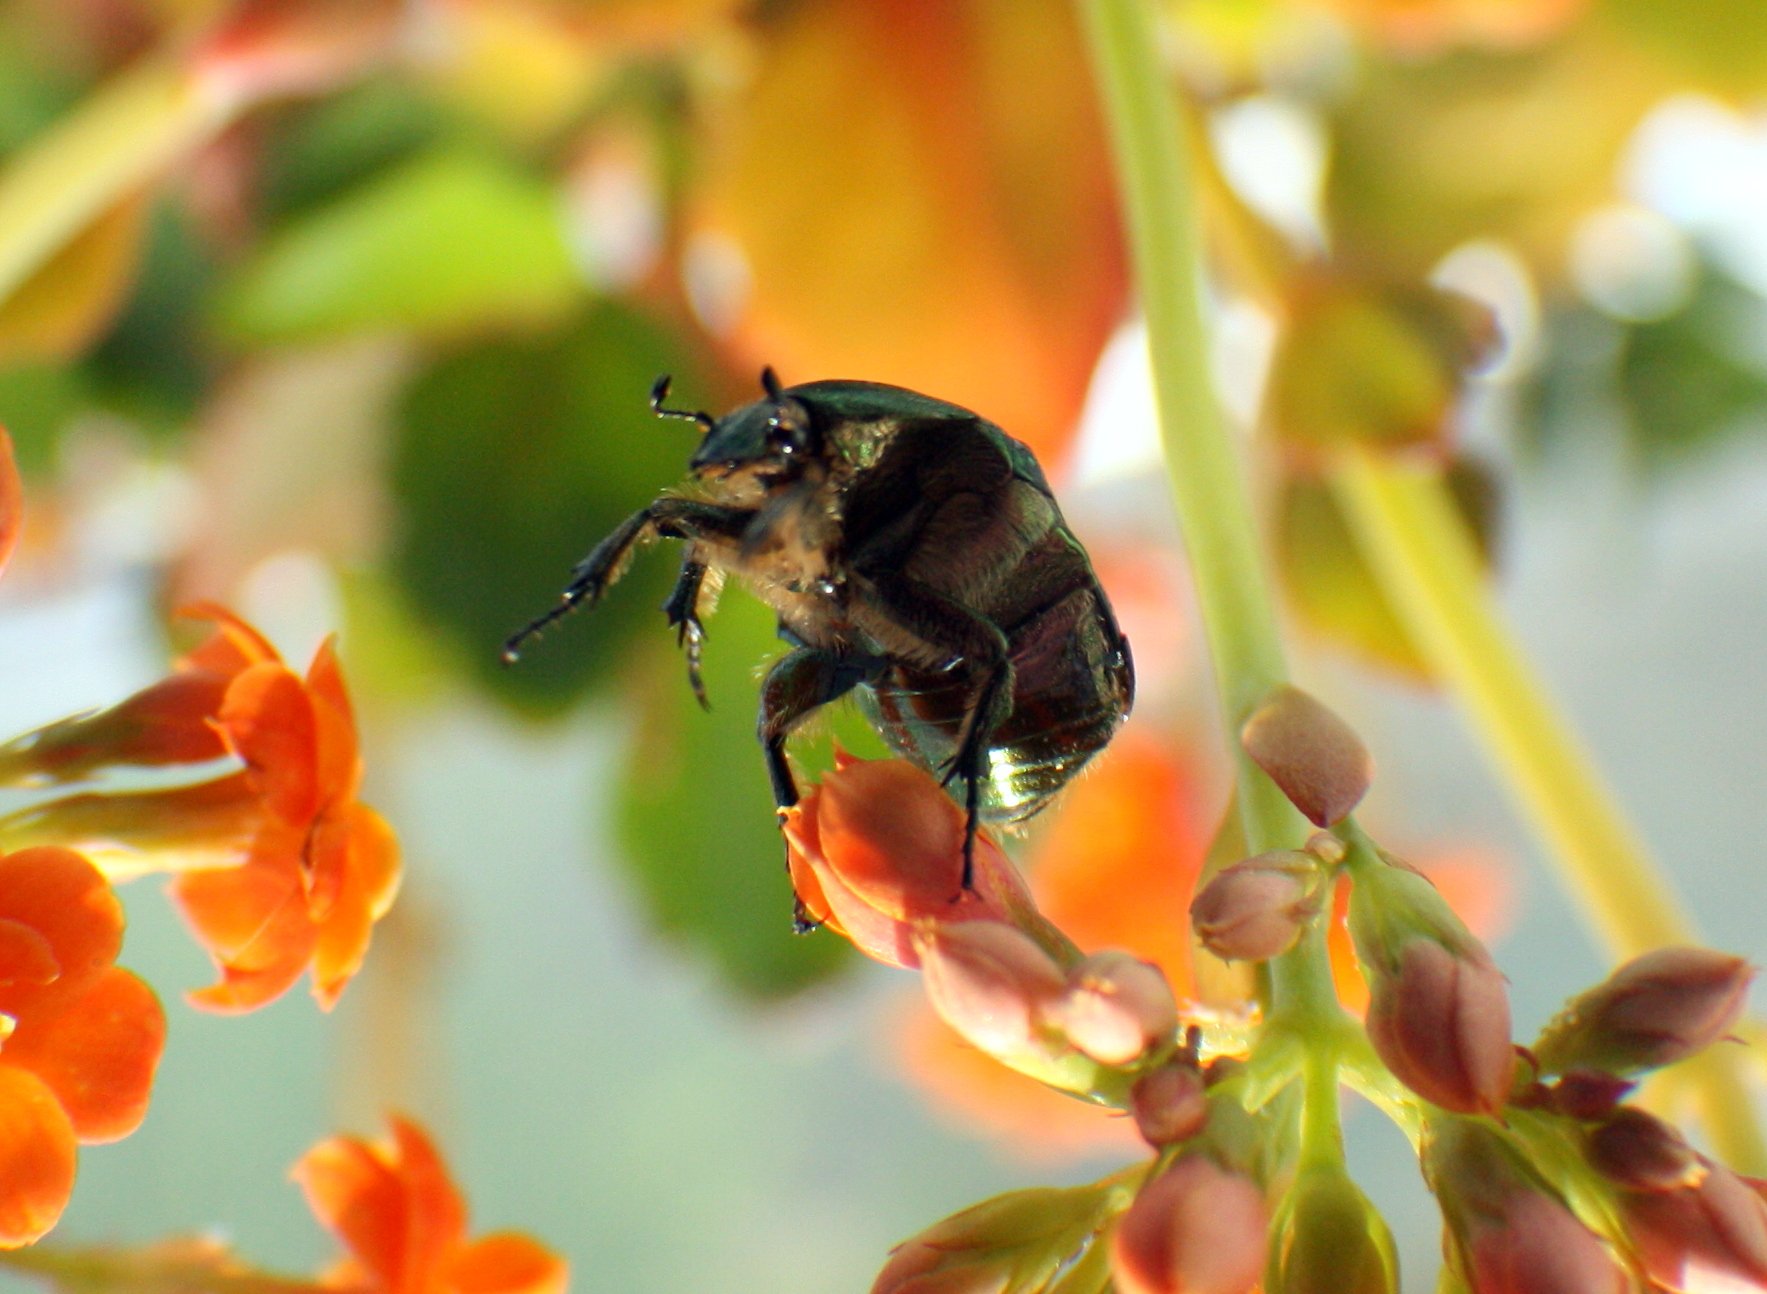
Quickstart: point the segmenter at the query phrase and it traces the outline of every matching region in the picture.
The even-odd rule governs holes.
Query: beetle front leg
[[[701,708],[710,711],[701,673],[701,663],[705,630],[697,610],[708,567],[696,558],[691,549],[683,564],[675,586],[663,606],[669,624],[677,629],[678,643],[685,651],[690,686]]]
[[[507,638],[501,653],[506,664],[517,660],[524,643],[581,606],[591,606],[620,578],[635,549],[652,536],[737,544],[755,515],[752,509],[727,507],[668,495],[631,515],[593,549],[573,570],[571,581],[560,595],[560,603]]]
[[[777,660],[766,675],[761,688],[757,735],[764,753],[777,810],[781,814],[800,800],[784,751],[785,741],[792,729],[814,710],[843,696],[859,683],[874,679],[887,663],[870,656],[840,656],[825,650],[799,646]],[[800,901],[794,894],[794,930],[804,934],[815,927]]]

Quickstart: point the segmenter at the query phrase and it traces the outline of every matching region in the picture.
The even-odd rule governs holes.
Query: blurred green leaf
[[[261,202],[266,218],[275,224],[295,213],[316,208],[426,149],[435,147],[451,127],[452,114],[400,83],[376,79],[332,96],[285,112],[273,124],[261,150]]]
[[[1725,95],[1750,96],[1767,89],[1767,7],[1758,0],[1605,0],[1597,9],[1597,16],[1637,42],[1650,54],[1660,58],[1679,75],[1693,75],[1702,89]]]
[[[671,553],[641,554],[626,579],[594,610],[581,613],[530,648],[514,669],[499,665],[499,645],[511,632],[555,604],[576,562],[622,519],[682,479],[695,441],[683,424],[657,422],[644,398],[657,373],[687,371],[680,348],[662,329],[630,310],[604,303],[562,333],[485,344],[441,360],[414,379],[398,410],[392,482],[398,511],[393,568],[421,618],[437,626],[463,650],[468,672],[505,699],[537,711],[561,706],[610,672],[626,642],[641,627],[655,635],[660,650],[670,643],[659,607],[676,570]],[[677,388],[691,394],[700,383],[683,375]]]
[[[1390,284],[1322,274],[1293,284],[1288,301],[1290,318],[1273,359],[1267,404],[1271,429],[1288,446],[1315,450],[1359,442],[1391,446],[1427,443],[1445,438],[1448,415],[1460,392],[1464,372],[1488,349],[1495,330],[1488,311],[1464,297],[1417,283]]]
[[[211,393],[217,368],[207,326],[206,305],[217,278],[215,257],[186,212],[173,204],[160,204],[150,213],[142,263],[130,295],[111,328],[85,361],[101,401],[152,432],[183,429]]]
[[[55,446],[64,427],[75,414],[88,406],[91,394],[80,371],[58,365],[40,364],[0,368],[0,426],[4,426],[13,438],[21,471],[30,476],[48,469],[53,461]]]
[[[1560,40],[1522,51],[1463,51],[1428,59],[1372,61],[1362,65],[1354,91],[1335,106],[1329,126],[1332,158],[1324,198],[1337,257],[1399,279],[1425,277],[1439,259],[1466,240],[1499,238],[1548,280],[1562,268],[1571,233],[1593,206],[1613,196],[1618,159],[1642,116],[1668,91],[1659,69],[1622,43],[1579,30]]]
[[[1363,659],[1421,682],[1432,678],[1424,655],[1416,648],[1360,552],[1351,529],[1326,481],[1295,475],[1284,482],[1278,498],[1274,545],[1280,580],[1287,599],[1307,626],[1321,637]],[[1492,560],[1499,502],[1495,479],[1479,465],[1463,458],[1448,468],[1448,486],[1472,527],[1487,561]]]
[[[658,926],[704,951],[734,987],[756,995],[781,995],[822,979],[846,960],[846,942],[824,932],[798,938],[791,933],[792,900],[769,782],[755,731],[759,668],[784,650],[774,633],[774,615],[741,589],[731,588],[707,626],[703,673],[712,710],[702,711],[692,696],[671,639],[663,634],[636,690],[640,726],[621,786],[620,823],[636,882]]]
[[[1767,328],[1767,302],[1735,281],[1710,269],[1704,273],[1686,308],[1659,320],[1641,323],[1627,330],[1619,351],[1618,386],[1629,407],[1632,435],[1647,459],[1675,459],[1745,428],[1760,429],[1767,420],[1767,357],[1759,343]],[[1752,343],[1756,349],[1751,356],[1743,348]]]
[[[512,321],[535,321],[560,315],[583,290],[563,234],[561,201],[549,185],[490,153],[456,146],[424,154],[376,177],[272,233],[222,296],[220,310],[224,325],[248,342],[267,343],[383,329],[448,332]]]

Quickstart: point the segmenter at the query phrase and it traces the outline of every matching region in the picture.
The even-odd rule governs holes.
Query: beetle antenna
[[[771,366],[765,366],[761,373],[761,385],[770,399],[778,403],[783,397],[783,392],[781,384],[775,372]]]
[[[706,412],[667,408],[662,404],[668,394],[672,379],[672,375],[664,374],[657,379],[651,390],[649,401],[652,411],[659,416],[697,422],[708,434],[714,427],[715,420]]]

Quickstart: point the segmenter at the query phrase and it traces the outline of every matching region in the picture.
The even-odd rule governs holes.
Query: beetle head
[[[767,367],[760,376],[766,397],[713,421],[702,414],[684,414],[660,408],[660,400],[652,404],[661,414],[690,417],[706,426],[706,434],[689,465],[696,474],[719,479],[748,472],[759,484],[769,487],[798,479],[810,464],[818,462],[823,440],[806,405],[783,389],[772,369]]]

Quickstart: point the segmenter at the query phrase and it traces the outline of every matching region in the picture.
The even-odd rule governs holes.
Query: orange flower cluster
[[[113,964],[121,947],[124,922],[121,906],[99,870],[79,854],[65,848],[35,847],[0,856],[0,1248],[30,1243],[54,1227],[75,1183],[76,1144],[116,1140],[134,1131],[144,1116],[165,1033],[164,1014],[152,990],[134,974]]]
[[[321,646],[304,678],[291,671],[259,632],[220,607],[201,606],[186,613],[214,623],[216,632],[176,664],[170,676],[106,710],[63,721],[0,746],[0,781],[34,802],[1,818],[0,887],[0,1248],[31,1243],[53,1228],[68,1201],[75,1178],[77,1144],[120,1139],[142,1122],[164,1040],[165,1016],[151,987],[116,964],[125,918],[110,882],[142,871],[172,870],[171,896],[221,970],[220,982],[191,996],[196,1004],[217,1010],[247,1010],[279,996],[310,966],[320,1004],[329,1008],[363,961],[373,923],[387,911],[399,882],[399,856],[391,828],[356,798],[362,767],[351,709],[330,641]],[[0,568],[18,543],[22,493],[8,436],[0,429]],[[145,790],[104,783],[117,769],[156,770],[158,786]]]
[[[502,1232],[466,1241],[466,1206],[429,1136],[416,1124],[395,1116],[390,1140],[374,1143],[351,1137],[335,1137],[313,1147],[292,1171],[320,1222],[336,1234],[348,1252],[326,1275],[326,1283],[342,1289],[383,1294],[564,1294],[568,1269],[563,1259],[522,1233]]]

